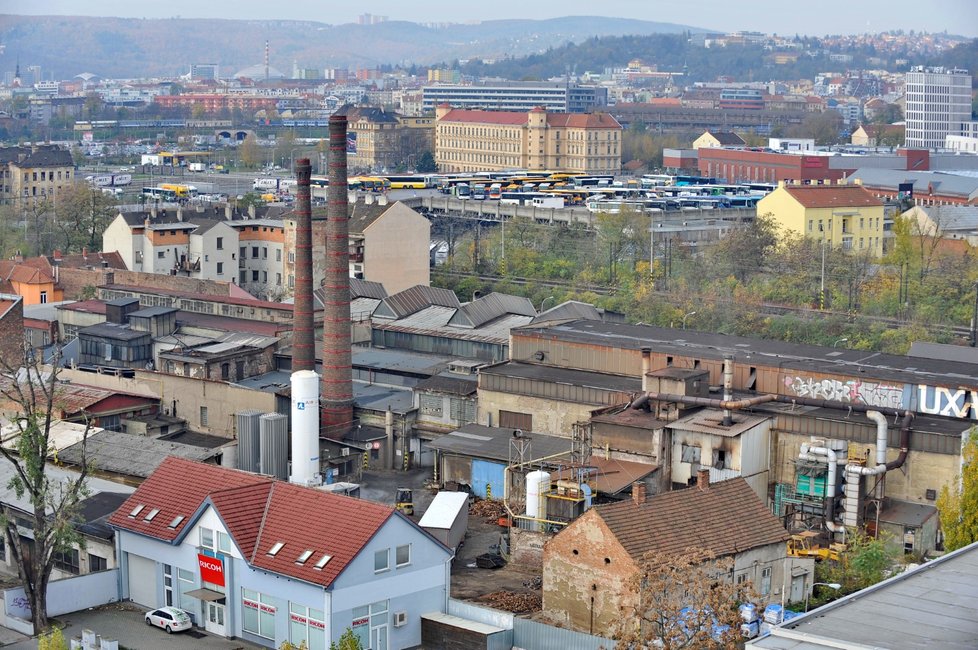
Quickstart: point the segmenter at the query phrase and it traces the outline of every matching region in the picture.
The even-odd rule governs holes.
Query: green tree
[[[114,197],[84,183],[73,183],[60,192],[55,206],[56,212],[54,221],[61,249],[66,254],[86,247],[92,250],[101,250],[101,234],[117,213],[117,202]]]
[[[427,151],[422,152],[417,163],[416,168],[419,173],[434,173],[438,171],[437,165],[431,151]]]
[[[962,448],[962,472],[952,485],[945,485],[940,492],[937,504],[941,526],[944,536],[944,546],[946,551],[952,551],[978,541],[978,430],[972,427]]]
[[[331,643],[330,650],[364,650],[362,643],[359,639],[353,632],[351,628],[347,628],[342,634],[339,640]]]
[[[247,211],[253,206],[257,208],[265,205],[265,202],[258,192],[248,192],[239,199],[237,199],[237,206],[239,210]]]
[[[720,277],[732,276],[742,283],[765,268],[771,255],[775,250],[778,240],[778,225],[773,216],[769,214],[759,215],[745,228],[736,230],[726,236],[715,246],[711,248],[708,255],[715,271],[714,275]]]
[[[849,530],[845,551],[839,552],[839,560],[825,560],[816,564],[815,581],[841,584],[840,590],[824,590],[813,596],[812,605],[816,606],[869,587],[885,579],[895,564],[897,552],[896,547],[890,544],[886,535],[879,535],[875,538],[854,530]]]
[[[250,168],[255,168],[260,162],[260,151],[256,136],[250,132],[241,144],[239,149],[240,160],[243,167]]]
[[[28,540],[19,531],[18,520],[13,517],[8,506],[4,506],[0,520],[12,558],[31,607],[33,627],[36,634],[48,629],[47,600],[47,587],[54,565],[55,553],[70,550],[73,544],[83,542],[75,527],[81,503],[88,494],[86,483],[89,469],[84,454],[90,423],[86,424],[82,440],[83,455],[80,472],[61,481],[53,480],[46,470],[52,453],[51,425],[61,401],[60,383],[58,379],[59,354],[47,368],[25,347],[21,360],[3,359],[0,380],[0,396],[13,406],[9,422],[15,429],[16,442],[0,446],[0,455],[13,466],[13,476],[7,485],[20,498],[25,498],[32,505],[28,518],[32,526],[32,539]]]
[[[47,633],[42,635],[38,639],[38,650],[68,650],[69,646],[60,628],[55,627]]]

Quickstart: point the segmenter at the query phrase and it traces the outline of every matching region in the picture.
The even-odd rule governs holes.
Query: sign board
[[[197,554],[198,562],[202,582],[210,583],[220,586],[225,586],[225,581],[223,564],[222,559],[201,554]]]
[[[357,154],[357,132],[348,132],[346,138],[346,150],[347,154]]]
[[[913,182],[909,183],[898,183],[898,199],[913,199]]]

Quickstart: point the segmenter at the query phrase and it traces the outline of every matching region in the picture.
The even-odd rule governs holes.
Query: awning
[[[200,588],[185,593],[184,595],[199,599],[205,601],[220,601],[226,599],[226,594],[205,588]]]

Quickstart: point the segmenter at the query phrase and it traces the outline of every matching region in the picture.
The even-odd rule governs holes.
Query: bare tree
[[[0,522],[31,607],[32,619],[35,635],[48,628],[47,603],[47,589],[56,553],[68,550],[82,539],[75,526],[81,502],[89,495],[86,486],[88,471],[85,450],[90,423],[86,422],[82,443],[83,451],[81,467],[77,475],[59,481],[46,472],[52,452],[51,429],[61,399],[58,378],[60,355],[56,354],[51,366],[44,366],[29,347],[24,346],[23,365],[12,365],[9,358],[2,361],[3,374],[0,378],[0,395],[4,400],[10,423],[16,427],[17,438],[15,443],[0,446],[0,455],[13,466],[13,475],[8,484],[19,498],[27,498],[31,506],[32,540],[22,535],[8,505],[4,504]]]
[[[634,604],[622,611],[622,623],[615,637],[618,641],[617,648],[632,650],[656,647],[666,650],[693,649],[719,649],[733,647],[741,638],[738,605],[756,598],[749,580],[738,584],[733,580],[733,559],[716,557],[711,551],[690,547],[679,555],[651,552],[646,554],[638,572],[631,578],[629,586],[638,594]]]

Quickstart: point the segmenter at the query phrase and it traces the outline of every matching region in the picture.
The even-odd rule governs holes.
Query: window
[[[252,258],[255,259],[259,257],[259,247],[257,246],[253,246],[252,249]]]
[[[219,250],[223,250],[223,237],[217,237],[216,240],[216,249]]]
[[[62,571],[76,575],[80,574],[79,553],[77,549],[71,549],[64,552],[55,552],[53,555],[54,567]]]
[[[90,553],[88,554],[89,572],[92,573],[107,570],[107,559]]]
[[[161,251],[163,250],[157,252],[157,258],[160,259],[164,259],[165,255],[165,251]]]
[[[231,553],[231,540],[230,536],[222,531],[216,531],[217,541],[218,546],[217,550],[222,553]]]
[[[411,564],[411,544],[396,546],[395,559],[397,568]]]
[[[200,546],[204,548],[214,550],[214,530],[204,527],[199,528]]]
[[[267,259],[268,255],[268,251],[267,247],[263,247],[262,250],[262,259]]]
[[[683,444],[681,448],[681,462],[690,463],[700,463],[701,450],[699,446],[694,446]]]
[[[281,287],[282,283],[282,274],[280,273],[276,273],[276,285]]]
[[[276,260],[277,262],[281,262],[282,256],[282,250],[280,249],[276,249]]]
[[[163,571],[164,597],[164,604],[171,607],[174,603],[173,596],[173,582],[172,567],[168,564],[163,564]]]
[[[420,397],[420,410],[422,414],[430,415],[434,416],[441,417],[443,412],[443,398],[438,395],[421,394]]]
[[[253,271],[252,272],[252,282],[258,282],[259,280],[259,271],[255,270]]]
[[[204,406],[200,406],[200,426],[208,426],[208,407]]]
[[[730,468],[730,455],[727,451],[720,449],[715,449],[713,452],[713,467],[716,469],[725,469]]]
[[[224,266],[223,262],[217,262],[216,265],[216,273],[219,275],[223,275],[223,268]]]
[[[45,305],[48,301],[47,291],[41,291],[40,294],[40,303]]]
[[[273,640],[275,639],[275,618],[277,610],[274,599],[269,596],[242,587],[242,624],[243,630],[261,637]]]
[[[389,569],[389,549],[385,549],[379,550],[375,552],[375,573],[386,571]]]
[[[766,567],[762,569],[761,575],[760,594],[762,596],[766,596],[770,593],[771,585],[772,571],[771,567]]]
[[[290,602],[289,607],[290,620],[289,634],[290,642],[296,646],[305,643],[309,650],[325,650],[325,617],[323,611]]]

